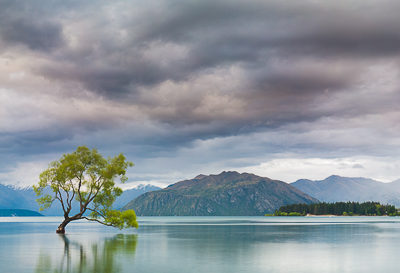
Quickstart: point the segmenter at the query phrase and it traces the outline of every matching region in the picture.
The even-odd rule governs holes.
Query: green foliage
[[[46,194],[41,197],[37,199],[37,201],[39,205],[39,211],[42,211],[48,208],[52,205],[52,203],[54,200],[51,195],[47,194]]]
[[[304,216],[300,213],[296,212],[292,212],[288,213],[288,216]]]
[[[117,197],[122,194],[122,189],[116,186],[117,179],[122,183],[127,182],[126,172],[127,168],[133,166],[133,163],[126,160],[125,156],[122,154],[106,159],[95,149],[91,150],[84,146],[80,146],[72,153],[63,155],[60,160],[50,163],[49,168],[41,173],[39,179],[39,183],[33,187],[37,195],[41,197],[37,199],[41,210],[42,210],[50,207],[54,201],[60,202],[63,210],[66,224],[70,221],[81,219],[85,219],[116,227],[121,229],[127,227],[138,227],[134,210],[122,212],[112,209],[112,206]],[[70,216],[74,199],[78,203],[79,211],[76,215]],[[90,213],[90,217],[86,217],[87,213]]]
[[[273,215],[274,216],[304,216],[304,214],[296,212],[285,212],[277,210],[276,210]]]
[[[357,215],[376,216],[380,216],[384,215],[393,216],[398,215],[396,208],[392,205],[382,205],[377,202],[366,202],[362,203],[354,202],[338,202],[334,203],[326,203],[304,204],[297,204],[287,205],[282,207],[273,214],[279,216],[284,216],[289,215],[295,213],[302,215],[310,214],[317,215],[337,215],[350,216]]]
[[[134,211],[135,210],[127,210],[122,212],[118,210],[108,210],[104,218],[104,222],[120,229],[127,228],[131,227],[138,228],[138,224],[136,220],[136,215]]]
[[[289,215],[285,212],[283,212],[276,210],[273,215],[276,216],[287,216]]]

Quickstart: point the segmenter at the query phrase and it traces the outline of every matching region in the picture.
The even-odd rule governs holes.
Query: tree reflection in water
[[[66,234],[59,234],[64,244],[64,252],[62,257],[53,264],[50,254],[41,254],[39,257],[36,268],[37,273],[51,272],[54,273],[68,273],[72,272],[83,273],[89,272],[98,273],[110,273],[121,272],[121,266],[117,260],[117,255],[127,255],[133,257],[135,254],[137,243],[137,235],[133,234],[119,234],[111,238],[107,238],[100,242],[93,243],[87,246],[85,246],[78,241],[71,241]]]

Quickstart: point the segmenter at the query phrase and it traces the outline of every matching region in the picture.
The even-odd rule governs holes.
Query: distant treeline
[[[276,216],[304,216],[308,214],[317,215],[335,215],[354,216],[358,215],[365,216],[395,216],[399,215],[399,214],[394,205],[383,205],[377,202],[366,202],[362,203],[354,202],[345,202],[327,203],[323,203],[305,204],[295,204],[283,206],[273,214]]]

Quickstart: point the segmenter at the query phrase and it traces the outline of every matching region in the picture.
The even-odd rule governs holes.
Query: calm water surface
[[[53,217],[16,217],[10,218],[0,217],[0,273],[33,272],[113,272],[167,273],[214,272],[222,273],[249,272],[294,272],[298,273],[327,272],[400,272],[400,217],[198,217],[139,217],[140,229],[121,231],[94,223],[80,222],[69,224],[66,236],[56,235],[55,230],[61,218]]]

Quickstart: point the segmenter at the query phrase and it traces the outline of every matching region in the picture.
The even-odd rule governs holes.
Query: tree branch
[[[72,180],[69,180],[72,188],[73,193],[72,194],[71,198],[69,200],[69,205],[71,209],[72,207],[72,202],[75,196],[76,191],[75,190],[74,184],[73,184]]]
[[[96,184],[99,183],[102,178],[102,176],[100,175],[97,180],[96,179],[90,189],[90,193],[89,193],[87,201],[88,201],[90,202],[86,202],[86,207],[87,205],[87,204],[91,202],[98,193],[100,190],[102,185],[99,185],[99,186],[96,193],[92,199],[93,188],[98,185]]]
[[[91,211],[97,213],[104,218],[105,218],[104,214],[103,214],[100,212],[94,209],[90,208],[87,207],[86,209]]]
[[[78,192],[80,204],[80,210],[82,210],[82,201],[81,190],[80,192],[81,188],[82,182],[83,171],[82,171],[78,179],[79,181],[77,192]]]
[[[64,204],[64,203],[61,192],[58,190],[56,192],[56,197],[58,193],[59,195],[58,201],[59,199],[60,201],[60,202],[62,206],[63,212],[64,210],[64,215],[67,214]]]
[[[108,223],[103,222],[97,219],[94,219],[85,217],[81,217],[81,219],[85,219],[89,221],[94,221],[104,225],[113,227],[113,225]]]
[[[84,212],[85,212],[89,203],[93,201],[93,199],[97,196],[100,191],[102,187],[102,185],[99,185],[97,189],[97,190],[93,196],[91,196],[93,192],[93,185],[90,189],[90,192],[86,201],[82,208],[81,206],[81,210],[80,212],[82,216]],[[100,180],[103,177],[101,175],[94,183],[96,187],[97,185],[97,184]]]
[[[64,187],[63,189],[66,193],[66,197],[67,209],[68,211],[71,207],[71,205],[69,203],[69,194],[68,189],[67,191]]]
[[[81,193],[80,189],[81,190],[82,183],[82,179],[85,169],[86,171],[87,165],[88,164],[84,164],[83,169],[79,176],[80,177],[77,177],[79,181],[79,183],[77,191],[79,196],[80,204],[80,210],[82,210],[82,198]]]

